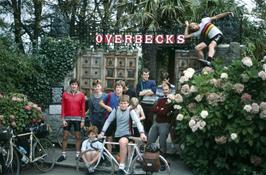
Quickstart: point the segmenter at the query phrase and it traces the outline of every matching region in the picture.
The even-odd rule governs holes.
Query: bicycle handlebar
[[[98,151],[100,149],[95,147],[94,148],[93,143],[100,141],[99,142],[103,143],[106,138],[104,135],[103,137],[99,138],[96,139],[90,142],[90,146],[94,149]]]

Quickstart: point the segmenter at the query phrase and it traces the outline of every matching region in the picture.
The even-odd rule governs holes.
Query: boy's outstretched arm
[[[233,12],[227,12],[223,13],[216,15],[212,17],[211,18],[212,21],[215,20],[225,17],[230,15],[233,16],[234,15]]]
[[[186,25],[184,35],[185,39],[191,38],[193,35],[191,34],[189,34],[189,22],[187,21],[185,21],[185,27]]]

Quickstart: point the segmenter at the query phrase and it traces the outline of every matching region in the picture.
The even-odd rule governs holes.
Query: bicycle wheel
[[[57,131],[56,136],[57,141],[58,145],[62,148],[63,136],[63,130],[64,132],[63,126],[60,126]]]
[[[18,154],[16,150],[13,150],[13,157],[12,161],[10,161],[11,157],[11,153],[9,148],[7,149],[6,149],[2,147],[0,153],[0,161],[1,167],[0,174],[7,175],[19,175],[20,173],[20,162]]]
[[[131,165],[129,169],[130,174],[145,174],[162,175],[170,175],[170,168],[169,164],[166,159],[162,156],[161,155],[159,156],[160,162],[160,170],[157,172],[147,172],[142,169],[142,165],[143,159],[138,156],[136,156],[133,160]]]
[[[104,151],[99,160],[93,165],[92,165],[95,171],[100,171],[102,175],[103,174],[109,174],[113,175],[115,170],[114,171],[114,167],[112,159],[111,159]],[[78,173],[78,174],[83,175],[88,171],[88,169],[85,164],[86,163],[78,161],[82,158],[82,156],[91,151],[92,150],[89,150],[82,152],[79,156],[76,162],[76,169]]]
[[[34,143],[33,152],[33,158],[34,166],[39,170],[43,172],[47,172],[51,170],[54,166],[55,162],[55,148],[51,141],[46,138],[42,138],[38,140],[40,141]]]

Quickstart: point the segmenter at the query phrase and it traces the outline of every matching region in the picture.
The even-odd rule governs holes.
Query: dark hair
[[[95,86],[99,84],[102,85],[101,82],[101,80],[97,79],[95,80],[93,80],[92,85]]]
[[[77,83],[79,87],[79,83],[77,79],[74,78],[70,80],[69,85],[74,84],[72,83]]]
[[[122,80],[119,80],[115,82],[114,89],[118,86],[122,86],[124,90],[125,84],[126,83]]]
[[[161,76],[162,80],[166,80],[170,78],[169,75],[169,73],[167,72],[161,72]]]
[[[142,75],[145,71],[145,73],[149,73],[150,72],[148,68],[143,68],[142,71]]]
[[[96,134],[98,134],[98,128],[95,126],[90,126],[89,128],[88,126],[87,133],[88,135],[92,132]]]

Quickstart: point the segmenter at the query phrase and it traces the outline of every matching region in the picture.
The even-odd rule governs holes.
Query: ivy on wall
[[[22,93],[26,95],[33,101],[43,107],[47,106],[50,102],[51,96],[51,86],[57,85],[64,81],[64,77],[72,70],[75,64],[76,57],[77,51],[77,45],[74,41],[69,38],[62,38],[58,39],[50,38],[43,38],[38,53],[34,55],[28,56],[14,52],[15,51],[6,46],[0,46],[0,71],[1,69],[0,78],[0,92],[4,93],[15,92]]]

